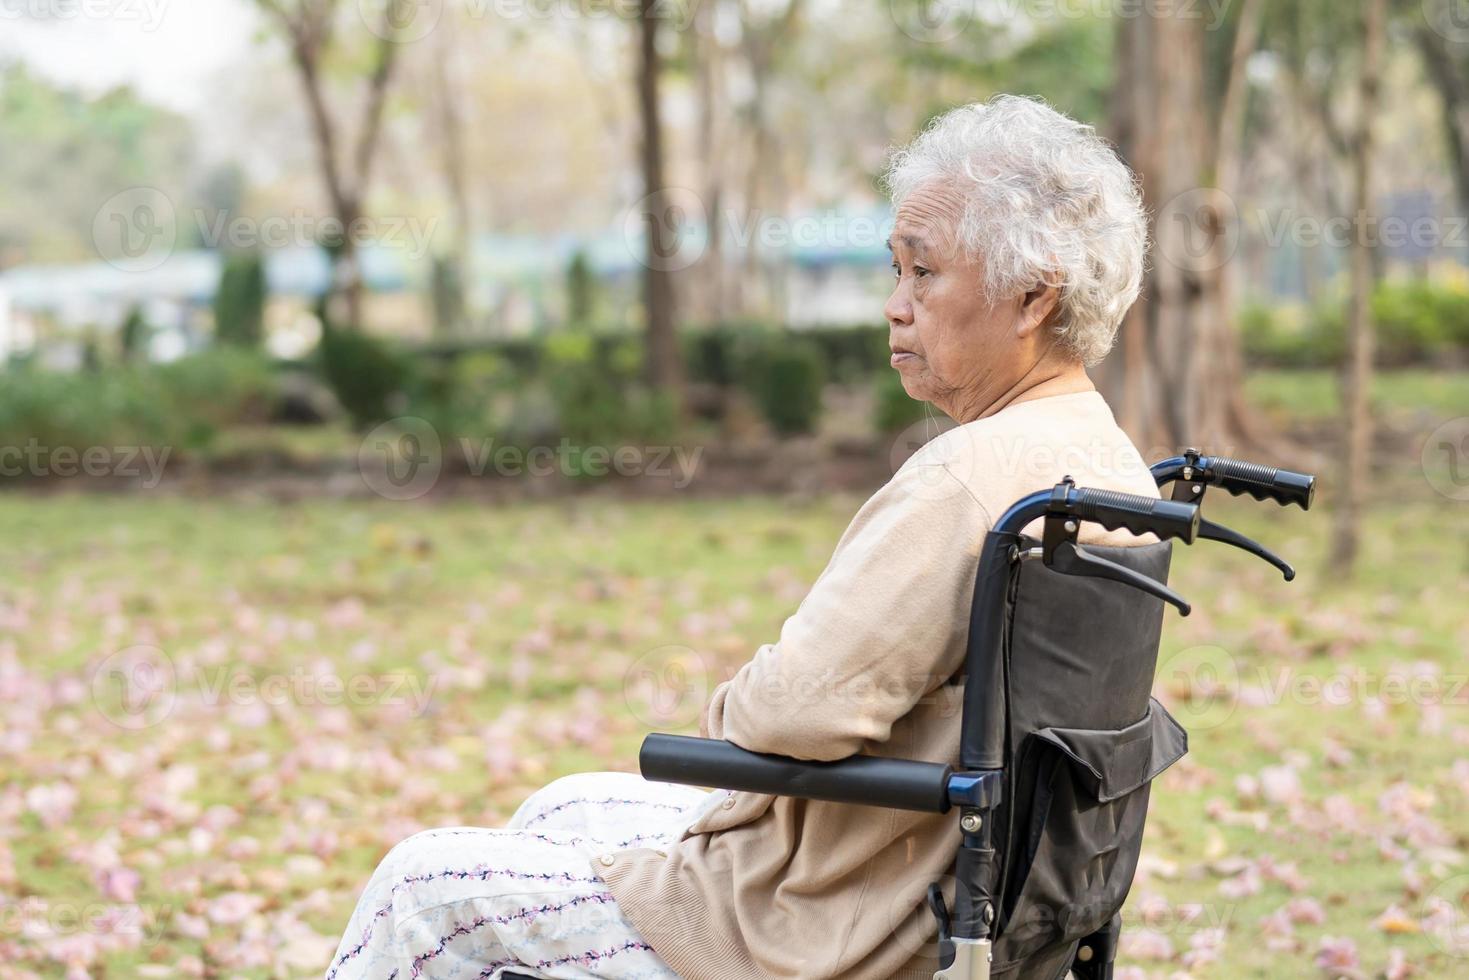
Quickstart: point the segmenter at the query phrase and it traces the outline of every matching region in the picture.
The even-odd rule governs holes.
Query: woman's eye
[[[901,279],[901,269],[898,263],[894,262],[891,267],[895,279]]]
[[[920,278],[928,277],[930,271],[920,266],[914,266],[914,275]]]

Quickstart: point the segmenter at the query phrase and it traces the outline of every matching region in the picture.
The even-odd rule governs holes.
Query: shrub
[[[566,268],[567,318],[569,323],[578,326],[586,326],[592,322],[596,314],[596,281],[586,253],[579,250],[571,258]]]
[[[46,448],[69,447],[79,451],[91,446],[143,445],[161,446],[171,443],[168,412],[147,385],[144,371],[121,369],[94,374],[65,374],[26,368],[7,370],[0,386],[0,445],[22,447],[32,442]]]
[[[465,316],[465,302],[463,278],[459,263],[454,257],[436,256],[431,260],[430,277],[430,296],[434,319],[433,331],[436,336],[450,336],[458,332]]]
[[[153,328],[146,320],[140,306],[134,305],[129,310],[119,330],[119,353],[124,363],[146,358],[148,342]]]
[[[827,327],[803,331],[802,336],[808,336],[820,347],[829,378],[836,383],[849,384],[871,379],[881,372],[888,371],[889,355],[889,332],[886,326],[863,325],[847,327]]]
[[[825,365],[821,350],[809,340],[786,337],[783,342],[763,351],[747,365],[745,371],[746,385],[767,422],[775,432],[785,435],[813,432],[820,416],[825,378]]]
[[[218,343],[252,349],[259,348],[263,340],[264,318],[267,290],[263,259],[257,251],[230,255],[224,264],[214,302],[215,333]]]
[[[1371,301],[1379,364],[1391,367],[1435,363],[1451,350],[1469,351],[1469,293],[1458,287],[1425,281],[1386,281],[1375,288]],[[1347,353],[1346,323],[1347,297],[1333,293],[1298,316],[1296,307],[1253,305],[1241,310],[1238,323],[1243,350],[1250,362],[1279,367],[1329,367],[1341,364]]]
[[[640,378],[643,365],[643,341],[627,337],[599,338],[587,333],[558,334],[547,341],[545,349],[545,380],[555,412],[558,435],[584,445],[613,445],[629,440],[667,440],[677,428],[677,407],[669,398],[650,389]]]
[[[356,330],[343,330],[324,322],[318,354],[318,362],[324,379],[356,426],[365,428],[394,415],[391,404],[395,397],[405,395],[412,378],[412,367],[408,359],[382,341]]]
[[[1462,324],[1469,315],[1469,297],[1455,290],[1439,287],[1426,282],[1394,282],[1381,284],[1374,292],[1371,305],[1377,336],[1379,361],[1389,365],[1400,365],[1434,359],[1455,343]]]
[[[151,384],[171,420],[174,440],[185,448],[205,448],[220,430],[238,425],[264,422],[270,418],[279,396],[278,378],[264,354],[235,348],[216,348],[151,369]]]
[[[23,447],[32,442],[48,448],[68,447],[80,452],[90,447],[153,446],[185,451],[206,448],[222,428],[266,419],[277,392],[276,376],[262,356],[239,351],[213,350],[160,366],[124,366],[93,373],[58,373],[27,368],[7,370],[0,386],[0,445]]]

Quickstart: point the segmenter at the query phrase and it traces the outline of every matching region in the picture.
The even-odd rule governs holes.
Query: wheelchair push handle
[[[833,762],[811,762],[778,755],[751,752],[723,740],[655,733],[646,736],[639,754],[640,771],[645,779],[696,786],[710,786],[737,791],[943,814],[950,809],[950,781],[955,771],[947,764],[859,755]]]
[[[1283,506],[1295,504],[1308,511],[1314,501],[1316,479],[1314,475],[1226,457],[1204,455],[1199,450],[1190,448],[1183,455],[1164,459],[1150,468],[1159,484],[1178,480],[1172,498],[1176,500],[1199,500],[1205,487],[1216,484],[1236,496],[1248,494],[1258,500],[1272,500]]]
[[[1193,543],[1199,530],[1199,509],[1195,504],[1090,488],[1074,488],[1069,490],[1069,513],[1082,519],[1093,521],[1108,529],[1124,528],[1137,535],[1153,534],[1161,539],[1177,538],[1185,543]],[[1057,494],[1063,492],[1058,485]]]
[[[1272,499],[1283,506],[1293,503],[1308,511],[1314,499],[1315,477],[1311,475],[1223,457],[1211,457],[1207,459],[1214,476],[1213,482],[1237,496],[1247,493],[1258,500]]]

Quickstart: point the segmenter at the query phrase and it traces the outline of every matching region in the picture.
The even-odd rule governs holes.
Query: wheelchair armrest
[[[750,752],[727,741],[653,733],[645,739],[639,757],[641,775],[650,780],[843,803],[944,814],[951,808],[950,784],[954,769],[945,764],[860,755],[833,762],[806,761],[778,755]]]

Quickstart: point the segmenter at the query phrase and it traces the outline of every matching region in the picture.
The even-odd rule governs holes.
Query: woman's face
[[[930,183],[912,192],[898,208],[890,245],[896,282],[884,310],[890,329],[891,362],[910,397],[932,403],[961,423],[976,418],[1033,365],[1039,331],[1035,329],[1055,305],[1055,290],[1049,289],[989,301],[983,289],[981,261],[959,246],[956,233],[962,204],[958,195],[944,183]]]

